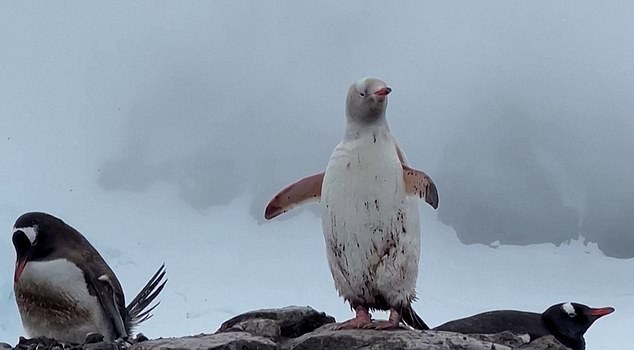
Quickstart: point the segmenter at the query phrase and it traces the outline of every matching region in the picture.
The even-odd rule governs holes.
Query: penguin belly
[[[414,299],[420,249],[420,232],[417,202],[406,195],[403,177],[403,170],[390,133],[380,134],[375,133],[358,139],[340,143],[332,154],[324,178],[321,201],[322,211],[322,224],[330,270],[339,294],[354,307],[361,305],[380,310],[395,309],[408,305]]]
[[[31,337],[45,337],[54,338],[60,341],[75,343],[83,343],[89,333],[101,333],[106,341],[112,341],[113,330],[106,318],[101,305],[97,297],[89,293],[83,272],[76,266],[64,258],[48,261],[34,261],[28,262],[19,280],[15,286],[15,293],[23,325],[27,334]]]

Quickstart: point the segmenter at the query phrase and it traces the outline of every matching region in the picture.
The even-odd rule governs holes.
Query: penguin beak
[[[391,88],[387,87],[383,87],[374,93],[375,95],[380,96],[387,96],[392,90]]]
[[[18,259],[16,262],[15,270],[14,275],[14,283],[18,281],[31,255],[27,253],[26,255]]]
[[[589,315],[594,316],[597,318],[610,314],[615,311],[615,309],[611,307],[606,307],[602,308],[592,308],[588,311]]]

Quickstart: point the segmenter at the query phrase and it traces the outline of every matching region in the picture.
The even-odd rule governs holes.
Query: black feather
[[[132,330],[140,324],[153,316],[151,312],[161,303],[159,302],[151,306],[149,306],[163,289],[168,279],[164,279],[165,275],[165,266],[163,263],[158,270],[130,303],[126,307],[126,327],[128,330],[128,334],[132,334]]]
[[[426,323],[419,317],[411,306],[404,307],[402,311],[402,318],[404,323],[418,330],[428,330],[430,329]]]

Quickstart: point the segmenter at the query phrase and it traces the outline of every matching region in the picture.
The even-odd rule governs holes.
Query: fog
[[[93,3],[70,1],[58,3],[0,2],[0,180],[0,211],[7,231],[19,214],[30,209],[47,211],[88,226],[91,219],[116,227],[115,200],[102,202],[104,196],[152,201],[165,210],[184,203],[196,215],[210,215],[248,192],[250,216],[263,226],[263,206],[277,190],[296,179],[323,170],[332,150],[343,134],[345,93],[352,82],[367,75],[382,77],[392,88],[388,109],[388,123],[413,167],[427,172],[438,185],[440,200],[437,219],[454,229],[462,243],[520,245],[577,240],[595,242],[605,255],[620,258],[634,258],[634,40],[634,4],[625,0],[600,3],[588,1],[498,1],[477,2],[335,2],[257,2],[229,1],[172,3],[150,1]],[[231,227],[231,223],[216,222],[203,229],[211,233]],[[292,220],[306,208],[279,219]],[[7,237],[4,251],[10,255],[12,248]]]
[[[80,134],[88,156],[95,157],[101,171],[95,179],[105,191],[131,191],[141,194],[157,182],[166,182],[178,188],[173,200],[182,200],[199,212],[223,205],[245,190],[254,194],[250,213],[261,222],[264,203],[281,187],[298,178],[322,170],[343,131],[343,103],[348,84],[365,75],[381,76],[394,90],[387,113],[391,127],[414,166],[429,173],[439,186],[441,202],[439,218],[456,229],[462,242],[517,244],[566,241],[580,236],[598,245],[608,256],[634,257],[634,177],[632,172],[634,91],[633,5],[627,2],[605,3],[496,1],[476,4],[410,2],[399,6],[383,6],[379,3],[307,3],[279,2],[258,4],[234,2],[190,3],[186,6],[137,2],[133,5],[66,3],[67,8],[5,4],[3,84],[5,133],[16,136],[16,119],[56,119],[56,126],[71,134]]]

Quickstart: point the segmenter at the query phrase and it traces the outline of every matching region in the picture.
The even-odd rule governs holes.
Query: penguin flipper
[[[436,186],[430,177],[424,172],[409,167],[403,164],[403,175],[406,191],[410,195],[414,195],[422,198],[436,210],[438,207],[438,192]]]
[[[268,204],[266,208],[264,217],[268,220],[280,215],[290,210],[294,207],[307,202],[320,200],[321,192],[324,175],[324,172],[322,172],[302,179],[282,189]]]
[[[420,318],[414,310],[411,305],[402,309],[402,319],[404,323],[418,330],[428,330],[430,329],[426,323]]]
[[[129,335],[122,317],[122,311],[119,305],[123,305],[123,296],[118,289],[114,287],[111,280],[106,274],[104,274],[98,277],[89,279],[89,286],[93,288],[98,299],[107,318],[111,321],[116,338],[125,338]]]

